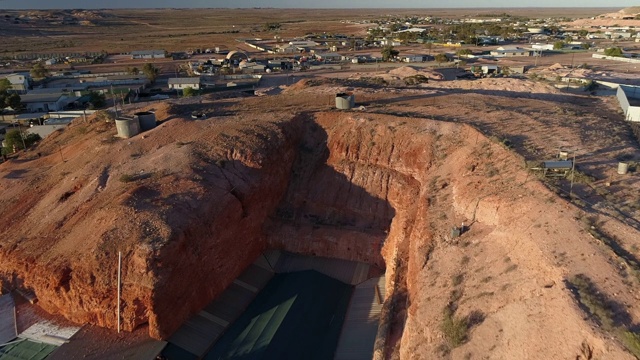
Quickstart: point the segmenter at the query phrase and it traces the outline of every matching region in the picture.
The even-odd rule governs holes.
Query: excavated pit
[[[4,288],[33,289],[43,309],[78,322],[116,328],[116,252],[123,252],[122,321],[125,331],[147,325],[152,338],[168,339],[184,322],[216,298],[267,248],[305,255],[365,262],[386,271],[386,294],[375,357],[380,359],[401,355],[409,359],[412,350],[420,346],[426,320],[439,317],[441,310],[424,317],[425,302],[447,303],[447,296],[425,295],[433,286],[424,280],[439,273],[432,267],[434,251],[444,252],[440,259],[447,259],[451,228],[464,222],[474,238],[492,234],[499,222],[522,209],[504,210],[503,204],[548,191],[521,169],[522,160],[468,125],[369,113],[316,112],[287,116],[280,113],[235,119],[233,123],[195,122],[183,119],[171,120],[140,136],[114,143],[106,141],[100,124],[93,124],[83,141],[73,141],[74,128],[43,142],[43,154],[49,146],[52,154],[13,165],[2,182],[3,190],[10,185],[16,190],[4,199],[0,217],[10,220],[1,226],[0,273]],[[56,157],[58,143],[67,144],[64,163]],[[28,166],[43,168],[42,172],[29,172]],[[472,300],[459,311],[471,311]]]

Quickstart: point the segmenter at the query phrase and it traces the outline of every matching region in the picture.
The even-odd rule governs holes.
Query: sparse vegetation
[[[7,154],[12,153],[14,149],[19,150],[25,149],[25,145],[27,148],[42,139],[39,135],[34,133],[24,134],[20,129],[15,129],[7,132],[5,136],[5,147],[4,152]]]
[[[136,176],[135,175],[127,174],[122,174],[119,179],[121,182],[125,183],[132,182],[136,180]]]
[[[455,316],[454,311],[449,307],[445,307],[441,328],[448,346],[452,348],[458,347],[467,341],[468,331],[468,325],[467,318]]]
[[[47,77],[49,74],[49,70],[46,68],[44,66],[41,62],[39,62],[34,65],[30,71],[30,75],[35,79],[41,79]]]
[[[462,284],[462,283],[464,279],[464,275],[462,274],[458,274],[452,277],[452,284],[454,287],[459,285]]]
[[[156,79],[159,74],[159,69],[154,66],[154,65],[150,63],[147,63],[143,66],[142,70],[143,74],[148,78],[151,83],[154,83]]]
[[[402,80],[404,81],[406,85],[415,85],[424,83],[428,83],[429,79],[425,76],[420,74],[412,76],[406,77]]]
[[[613,47],[611,48],[606,48],[604,52],[606,56],[618,57],[622,57],[623,55],[622,49],[619,47]]]
[[[446,54],[442,53],[440,53],[435,55],[435,61],[440,65],[445,62],[448,62],[449,60],[449,59]]]
[[[190,97],[198,95],[198,91],[191,87],[185,87],[183,90],[183,97]]]
[[[583,274],[579,274],[567,280],[569,287],[585,312],[587,312],[594,321],[601,325],[604,330],[612,334],[635,356],[640,358],[640,334],[629,329],[634,328],[630,322],[631,317],[624,309],[624,305],[618,303],[608,298],[606,294],[596,287],[590,278]]]
[[[388,61],[392,59],[393,59],[399,55],[399,51],[393,48],[395,47],[392,46],[385,46],[381,51],[383,61]]]

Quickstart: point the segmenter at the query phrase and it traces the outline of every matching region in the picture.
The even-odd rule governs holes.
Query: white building
[[[52,93],[48,94],[29,94],[21,95],[21,101],[25,106],[27,111],[32,113],[54,111],[61,111],[67,105],[66,96],[60,93]]]
[[[554,49],[554,45],[552,44],[541,44],[537,43],[539,44],[533,44],[531,45],[532,49],[539,50],[552,50]]]
[[[401,42],[390,39],[385,38],[381,40],[380,43],[383,46],[401,46],[402,44]]]
[[[640,87],[636,86],[626,85],[619,85],[617,92],[617,98],[622,109],[625,115],[626,120],[634,122],[640,122]]]
[[[148,59],[165,58],[166,54],[165,50],[143,50],[139,51],[132,51],[131,54],[132,59]]]
[[[533,52],[529,49],[526,49],[518,47],[498,47],[497,49],[490,52],[491,55],[497,57],[506,57],[527,56],[531,56]]]
[[[14,73],[15,74],[10,74],[2,77],[7,79],[11,83],[11,87],[7,92],[13,92],[23,94],[27,92],[29,87],[29,79],[26,75]]]
[[[277,46],[276,51],[278,53],[292,54],[300,52],[299,47],[288,44],[282,44]]]
[[[169,78],[168,83],[169,89],[183,90],[188,87],[197,90],[201,88],[201,77],[191,77],[189,78]]]
[[[294,47],[301,48],[306,48],[317,47],[319,44],[313,41],[308,41],[304,40],[306,41],[290,41],[289,44],[290,45]]]

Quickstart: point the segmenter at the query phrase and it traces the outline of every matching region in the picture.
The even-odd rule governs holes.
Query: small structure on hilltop
[[[116,127],[117,129],[118,137],[125,138],[130,138],[140,133],[140,126],[139,119],[136,117],[130,118],[122,117],[115,120]]]
[[[351,109],[356,106],[355,105],[355,97],[353,93],[337,93],[335,98],[336,104],[336,109],[347,110]]]
[[[150,130],[156,127],[156,118],[155,113],[146,111],[144,112],[138,112],[134,114],[134,117],[138,118],[139,126],[140,124],[140,129],[141,131],[145,131]]]
[[[640,121],[640,87],[636,86],[624,85],[619,85],[616,96],[623,111],[625,115],[626,120],[636,122]]]
[[[146,111],[135,113],[133,117],[122,116],[115,120],[118,136],[122,138],[130,138],[142,132],[156,128],[156,118],[155,113]]]
[[[549,161],[542,161],[542,169],[545,176],[552,177],[565,177],[569,174],[572,169],[573,165],[573,160],[559,160],[561,161],[554,160]]]

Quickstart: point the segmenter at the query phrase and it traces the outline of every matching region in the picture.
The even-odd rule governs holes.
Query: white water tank
[[[121,118],[115,120],[118,137],[125,138],[129,138],[134,136],[140,133],[140,125],[139,121],[137,117],[133,118]]]

